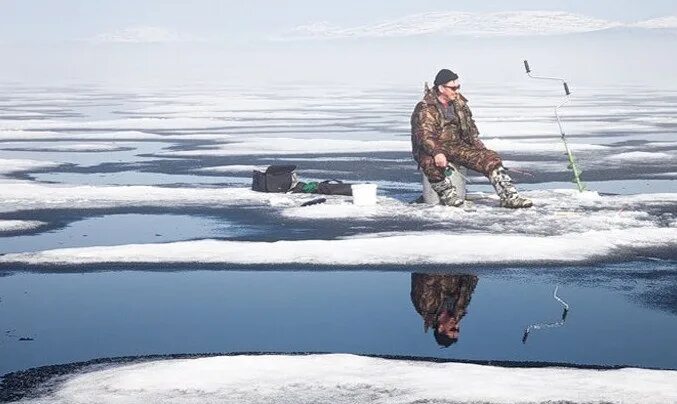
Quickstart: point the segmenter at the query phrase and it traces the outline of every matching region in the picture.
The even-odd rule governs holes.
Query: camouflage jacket
[[[412,151],[415,160],[419,162],[419,154],[425,154],[434,156],[451,148],[460,141],[478,148],[484,148],[484,144],[478,138],[479,132],[473,118],[465,97],[461,94],[452,102],[455,112],[454,116],[450,119],[445,118],[442,105],[437,98],[436,92],[426,87],[424,98],[416,106],[411,117],[411,131]]]
[[[470,303],[471,297],[478,282],[477,275],[463,274],[456,275],[440,274],[411,273],[411,299],[415,309],[422,317],[424,321],[424,330],[435,326],[437,317],[446,301],[450,301],[454,307],[452,315],[459,320],[464,316]]]

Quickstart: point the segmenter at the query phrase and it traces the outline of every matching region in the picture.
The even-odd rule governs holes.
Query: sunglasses
[[[460,83],[459,85],[453,86],[442,85],[442,87],[446,88],[453,91],[458,91],[461,87]]]

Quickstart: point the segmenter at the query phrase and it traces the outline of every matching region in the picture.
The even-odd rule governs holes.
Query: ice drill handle
[[[526,72],[526,73],[530,73],[531,71],[530,67],[527,60],[524,60],[524,64]]]
[[[567,83],[565,82],[563,82],[564,88],[566,95],[570,95],[571,94]]]

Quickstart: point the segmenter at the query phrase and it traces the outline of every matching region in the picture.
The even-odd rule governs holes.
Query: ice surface
[[[11,232],[25,230],[29,230],[37,228],[46,224],[46,223],[38,221],[33,221],[11,220],[4,220],[0,219],[0,233],[5,232]]]
[[[203,240],[171,243],[59,249],[32,253],[6,254],[0,258],[0,263],[53,264],[138,263],[213,263],[236,264],[302,264],[325,265],[402,265],[433,264],[444,265],[491,264],[576,263],[607,259],[611,257],[628,258],[656,248],[673,249],[677,248],[677,228],[631,228],[547,236],[489,233],[460,234],[448,233],[421,233],[381,235],[333,240],[309,240],[266,242]]]
[[[161,140],[166,138],[162,136],[155,134],[136,131],[119,131],[94,133],[90,132],[86,133],[69,133],[65,134],[60,132],[51,131],[15,130],[4,130],[0,129],[0,140],[6,141],[9,140],[52,140],[56,141],[69,139],[94,140],[106,140],[110,139],[123,140]]]
[[[31,177],[38,181],[54,183],[62,183],[76,185],[158,185],[185,184],[195,186],[202,184],[210,184],[247,185],[251,183],[251,178],[245,177],[219,176],[180,175],[149,172],[127,171],[119,171],[108,173],[40,173],[32,174]]]
[[[566,187],[566,161],[551,107],[561,100],[560,93],[529,86],[495,87],[469,83],[471,104],[486,145],[504,154],[506,166],[526,172],[533,183],[519,187],[536,202],[535,208],[519,212],[500,209],[494,194],[471,194],[472,200],[462,209],[410,205],[401,201],[414,199],[420,187],[410,155],[409,116],[420,95],[420,89],[366,88],[339,87],[323,93],[310,86],[275,87],[270,96],[262,96],[243,87],[199,89],[179,88],[121,94],[101,90],[27,89],[12,99],[0,100],[0,106],[45,114],[38,119],[30,116],[5,117],[0,124],[0,148],[17,147],[32,151],[1,151],[0,174],[58,166],[58,162],[78,164],[77,173],[37,173],[34,178],[74,183],[70,185],[54,185],[4,179],[0,188],[0,212],[37,209],[83,209],[133,207],[255,207],[295,227],[322,221],[325,226],[337,221],[359,230],[364,221],[375,223],[372,233],[394,229],[397,221],[420,224],[423,233],[384,234],[383,262],[400,262],[402,258],[389,251],[411,241],[423,243],[458,237],[483,243],[524,242],[541,237],[547,250],[555,241],[581,251],[570,255],[572,261],[611,257],[632,241],[631,233],[643,234],[654,248],[673,247],[675,194],[583,197],[575,192],[543,188]],[[670,174],[675,172],[670,125],[675,110],[672,91],[646,88],[628,89],[584,87],[577,90],[571,104],[561,112],[571,145],[585,174],[599,191],[626,192],[665,192],[671,189]],[[311,195],[260,194],[244,188],[250,180],[248,173],[269,163],[291,160],[309,166],[298,171],[322,180],[337,175],[378,184],[382,191],[377,207],[354,207],[348,197],[331,196],[325,204],[301,208],[300,204],[317,196]],[[197,260],[212,259],[199,243],[185,248],[188,258]],[[298,240],[293,248],[307,249],[305,243],[351,244],[352,240]],[[236,244],[229,258],[215,257],[215,261],[244,262],[248,259]],[[537,262],[543,254],[533,242],[523,262]],[[472,191],[491,191],[484,178],[473,178]],[[583,244],[593,233],[607,237],[607,245],[595,240],[588,246]],[[113,145],[132,147],[136,150],[87,153],[81,151],[112,150]],[[195,187],[132,186],[136,184],[174,184],[178,182]],[[355,254],[355,262],[377,262],[368,254]],[[494,262],[476,247],[467,247],[480,255],[480,262]],[[553,263],[568,254],[555,248],[552,258]],[[213,189],[211,183],[223,183],[241,188]],[[281,252],[272,261],[288,262],[290,258]],[[266,243],[252,243],[252,250],[264,248]],[[326,264],[345,262],[327,258]],[[638,251],[629,246],[628,255]]]
[[[281,241],[276,243],[220,241],[208,240],[152,246],[129,246],[47,251],[36,254],[4,256],[1,262],[60,263],[129,262],[216,262],[249,264],[314,263],[327,265],[468,263],[533,262],[578,262],[637,254],[649,248],[674,248],[677,244],[677,229],[670,209],[677,201],[677,194],[646,194],[622,196],[603,196],[590,192],[581,194],[573,190],[530,191],[524,193],[535,201],[535,208],[516,211],[500,208],[495,195],[469,194],[470,202],[462,209],[404,203],[392,198],[380,197],[377,206],[366,207],[353,205],[348,197],[335,197],[320,205],[300,207],[301,203],[315,197],[308,195],[257,193],[245,188],[208,189],[137,186],[60,186],[7,181],[0,190],[0,211],[45,208],[84,208],[130,206],[233,206],[246,204],[264,206],[290,220],[307,221],[414,220],[438,228],[454,229],[443,233],[432,231],[384,235],[376,234],[367,239]],[[446,249],[444,245],[453,245],[460,248]]]
[[[248,165],[225,165],[223,166],[217,166],[207,167],[199,169],[199,171],[209,172],[224,173],[250,173],[255,170],[265,170],[266,167],[262,166]]]
[[[244,141],[239,140],[232,143],[218,145],[214,148],[195,150],[161,152],[159,156],[185,157],[190,156],[221,156],[244,155],[269,155],[315,153],[319,151],[323,153],[375,152],[390,151],[411,151],[411,141],[385,140],[381,141],[324,139],[270,138],[252,137]]]
[[[611,160],[630,161],[662,161],[674,159],[677,157],[667,153],[659,152],[649,152],[635,151],[633,152],[628,152],[610,155],[611,156],[606,157]]]
[[[677,401],[677,372],[628,368],[613,370],[592,370],[548,367],[544,368],[505,368],[492,366],[456,363],[434,363],[374,358],[343,354],[296,356],[272,355],[250,356],[226,356],[194,359],[156,361],[90,371],[72,376],[47,396],[24,402],[57,403],[146,403],[150,402],[179,403],[227,402],[232,403],[274,402],[279,403],[311,402],[352,403],[410,403],[414,402],[497,403],[568,402],[574,403],[609,402],[636,403],[664,403]]]
[[[208,156],[264,155],[305,154],[321,153],[380,152],[411,152],[411,141],[381,140],[344,140],[325,138],[306,139],[290,138],[265,138],[257,137],[225,144],[221,144],[202,149],[196,150],[166,151],[159,154],[160,156],[183,157]],[[499,151],[508,151],[528,153],[545,152],[559,152],[563,150],[563,144],[558,141],[527,142],[493,138],[482,140],[488,147]],[[570,147],[575,150],[605,150],[607,146],[571,142]]]
[[[8,159],[0,158],[0,176],[17,172],[39,169],[54,167],[59,166],[61,163],[45,161],[41,161],[22,159]]]
[[[127,148],[123,144],[111,143],[67,143],[65,144],[61,144],[43,145],[36,148],[42,151],[69,152],[105,152],[125,150]],[[15,144],[4,144],[0,144],[0,150],[13,148],[16,149],[22,149],[24,148],[29,149],[31,145],[24,145],[13,143]]]
[[[294,199],[286,194],[258,193],[246,188],[224,188],[220,189],[206,188],[177,188],[146,186],[82,186],[39,184],[23,181],[5,181],[0,189],[0,212],[5,212],[28,209],[53,208],[93,208],[135,206],[194,206],[198,205],[221,206],[230,206],[238,204],[257,203],[275,206],[295,204]]]

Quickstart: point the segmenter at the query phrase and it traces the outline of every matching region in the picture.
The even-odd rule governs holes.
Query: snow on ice
[[[47,396],[21,401],[27,403],[71,404],[96,402],[117,403],[145,403],[152,402],[175,403],[220,402],[239,403],[268,402],[395,403],[428,402],[493,403],[569,402],[573,403],[612,402],[652,404],[677,401],[677,372],[631,368],[600,370],[561,368],[506,368],[482,365],[454,363],[434,363],[374,358],[343,354],[288,356],[283,355],[231,356],[155,361],[90,370],[70,376],[64,381],[56,384]]]

